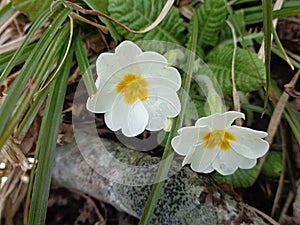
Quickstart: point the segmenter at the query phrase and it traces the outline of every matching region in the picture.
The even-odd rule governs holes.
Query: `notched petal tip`
[[[115,50],[115,54],[120,54],[122,56],[126,57],[126,55],[129,56],[137,56],[141,54],[142,54],[142,50],[140,49],[138,45],[130,41],[126,40],[125,40],[118,45]]]
[[[206,125],[209,126],[214,129],[225,129],[231,126],[231,125],[236,119],[240,118],[245,119],[245,117],[244,113],[233,111],[227,111],[229,112],[221,113],[216,113],[206,117],[203,117],[197,120],[195,125],[198,126],[202,126]]]
[[[245,114],[241,112],[235,111],[228,111],[224,113],[227,117],[228,116],[230,115],[230,117],[233,117],[245,119]]]

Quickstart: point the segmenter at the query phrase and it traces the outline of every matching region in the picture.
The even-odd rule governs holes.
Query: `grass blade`
[[[277,45],[283,56],[285,61],[288,63],[292,70],[294,70],[294,66],[293,65],[289,59],[289,57],[288,57],[284,48],[282,45],[280,40],[274,27],[273,25],[272,27],[272,31],[274,38],[275,42]]]
[[[52,7],[52,11],[47,11],[39,17],[37,19],[34,23],[33,25],[26,36],[25,40],[24,41],[20,47],[16,50],[12,58],[11,58],[4,71],[1,75],[0,78],[0,84],[4,81],[11,71],[14,66],[15,66],[16,62],[20,55],[23,51],[38,28],[44,23],[48,16],[49,16],[53,13],[61,6],[61,2],[59,2]]]
[[[13,13],[15,9],[12,6],[11,2],[7,4],[0,10],[0,24],[4,21]]]
[[[264,42],[265,67],[266,77],[266,94],[264,102],[264,109],[266,109],[268,103],[268,99],[270,83],[270,68],[271,56],[271,52],[272,36],[271,38],[273,24],[272,23],[272,2],[269,0],[262,0],[263,14]]]
[[[283,5],[282,9],[273,11],[273,18],[271,19],[281,18],[285,17],[292,16],[300,12],[300,2],[298,1],[291,1],[289,2],[285,2]],[[255,7],[250,7],[242,10],[245,12],[245,21],[246,25],[250,25],[263,22],[263,17],[260,6],[253,6]]]
[[[189,50],[187,62],[186,71],[182,85],[183,89],[180,95],[180,100],[182,105],[180,115],[175,118],[168,138],[157,174],[149,196],[143,211],[143,213],[139,222],[139,225],[146,225],[150,224],[153,214],[160,196],[163,189],[164,183],[170,168],[174,155],[174,151],[172,150],[171,141],[175,135],[177,131],[182,125],[186,108],[188,97],[185,93],[189,93],[192,78],[192,74],[194,58],[196,50],[198,31],[198,18],[197,11],[194,11],[193,20],[193,29],[191,40],[188,47]]]
[[[22,120],[20,124],[16,133],[17,138],[22,138],[22,136],[26,134],[31,125],[35,118],[41,106],[44,102],[47,96],[48,92],[48,88],[46,89],[45,89],[38,95],[33,103],[30,107],[28,111]]]
[[[38,93],[38,89],[43,79],[50,73],[51,69],[54,65],[56,60],[59,53],[62,49],[62,45],[64,45],[63,39],[65,40],[69,29],[61,29],[61,32],[60,32],[52,38],[52,41],[45,52],[43,56],[39,62],[35,71],[35,75],[32,77],[32,81],[19,98],[15,107],[13,110],[12,116],[10,116],[9,120],[4,128],[1,136],[0,137],[0,145],[3,145],[9,137],[13,132],[15,128],[24,115],[28,109],[33,98],[34,94]],[[68,27],[67,23],[63,28]]]
[[[20,54],[16,60],[15,59],[14,66],[21,64],[27,60],[31,52],[34,48],[36,44],[34,42],[32,45],[26,46],[22,53],[20,53]],[[1,55],[0,60],[0,73],[4,71],[4,70],[7,66],[10,60],[13,56],[15,52],[9,52]]]
[[[46,49],[48,48],[52,40],[53,42],[53,37],[61,27],[62,23],[64,22],[68,15],[70,11],[69,9],[64,9],[57,15],[57,19],[53,22],[51,27],[47,29],[47,30],[42,37],[35,47],[35,48],[27,61],[24,66],[22,70],[16,79],[9,87],[7,92],[8,94],[0,110],[0,147],[2,147],[6,139],[2,136],[10,119],[14,111],[16,103],[17,103],[27,83],[32,76],[35,72],[36,68],[44,54]]]
[[[86,53],[85,49],[84,49],[80,34],[78,32],[75,38],[75,52],[78,63],[82,76],[83,80],[87,90],[88,94],[90,97],[97,92],[97,89],[94,82],[92,73]]]
[[[32,200],[29,213],[29,225],[43,225],[45,222],[47,207],[48,198],[51,180],[52,167],[55,154],[57,137],[60,123],[60,119],[67,87],[67,83],[72,61],[73,51],[71,51],[67,58],[62,71],[56,79],[54,83],[51,84],[44,117],[42,122],[40,135],[38,140],[37,149],[39,153],[38,160],[38,165],[36,171],[36,175],[33,188]]]

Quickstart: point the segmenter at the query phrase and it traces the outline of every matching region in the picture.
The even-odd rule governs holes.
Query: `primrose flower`
[[[242,169],[249,169],[255,166],[258,158],[264,155],[269,150],[269,144],[263,138],[267,136],[267,132],[258,131],[248,128],[232,125],[233,121],[239,118],[245,119],[245,115],[243,113],[232,111],[222,113],[218,113],[198,119],[195,126],[185,127],[178,130],[179,136],[174,137],[171,143],[174,150],[177,154],[185,156],[182,165],[191,164],[191,167],[194,171],[204,173],[209,173],[215,170],[224,175],[228,175],[234,173],[238,167]]]
[[[167,119],[175,117],[179,114],[181,107],[177,92],[181,86],[181,78],[179,73],[175,68],[169,67],[165,57],[155,52],[148,51],[144,52],[135,44],[129,41],[124,41],[115,49],[115,53],[103,53],[97,58],[96,66],[98,77],[95,83],[98,90],[95,96],[88,99],[87,104],[87,109],[92,112],[99,113],[104,113],[105,124],[113,131],[121,130],[125,136],[132,137],[141,133],[146,129],[152,131],[162,130],[167,124]]]

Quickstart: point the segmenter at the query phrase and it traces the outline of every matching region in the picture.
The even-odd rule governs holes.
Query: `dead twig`
[[[229,20],[226,20],[226,22],[230,28],[232,32],[234,48],[233,50],[232,61],[231,72],[232,88],[233,100],[234,106],[234,110],[238,112],[240,112],[240,100],[237,92],[235,80],[235,62],[237,46],[236,34],[234,26],[233,26]],[[239,126],[242,126],[242,121],[240,118],[236,120],[236,124]]]
[[[68,188],[69,191],[84,198],[87,202],[89,204],[95,209],[95,213],[97,214],[98,218],[100,221],[101,222],[105,221],[103,217],[97,207],[94,201],[87,195],[74,189]]]
[[[16,11],[12,13],[7,20],[3,21],[0,25],[0,34],[5,30],[6,30],[8,26],[11,22],[15,20],[15,18],[21,13],[18,11]]]
[[[0,54],[2,54],[11,51],[15,50],[20,47],[20,46],[23,42],[26,37],[27,36],[23,36],[15,40],[1,46],[0,47]],[[38,30],[31,39],[29,43],[31,43],[37,40],[42,36],[43,32],[42,30]]]
[[[248,208],[254,211],[258,214],[261,215],[261,216],[272,224],[275,225],[281,225],[272,218],[266,214],[259,210],[249,205],[247,205],[247,209]]]
[[[104,26],[89,20],[73,12],[71,12],[70,15],[71,18],[76,19],[91,25],[96,27],[102,31],[103,33],[108,34],[108,28]]]
[[[284,110],[289,97],[289,95],[285,92],[284,91],[276,104],[276,99],[270,99],[272,100],[274,105],[276,105],[267,129],[268,135],[265,140],[269,143],[271,144],[272,142],[278,127]],[[297,71],[299,72],[297,72],[289,83],[289,86],[294,86],[296,83],[298,79],[300,74],[300,70]],[[258,171],[260,172],[265,161],[267,156],[267,153],[266,155],[262,157],[259,161],[258,167]]]
[[[271,217],[274,217],[276,210],[278,208],[279,200],[280,202],[280,197],[282,192],[284,181],[285,172],[286,162],[286,150],[287,152],[286,145],[286,141],[284,131],[282,124],[280,124],[280,131],[282,143],[282,168],[283,168],[281,172],[278,186],[274,200],[273,207],[272,205]]]
[[[103,17],[109,20],[122,28],[127,31],[131,33],[138,34],[145,33],[155,28],[165,17],[171,8],[174,2],[174,0],[168,0],[163,8],[161,12],[157,18],[154,22],[144,29],[140,30],[133,30],[121,23],[102,12],[94,10],[89,10],[85,9],[80,6],[68,1],[63,1],[65,5],[66,6],[73,9],[78,11],[84,14],[100,16],[101,17]]]

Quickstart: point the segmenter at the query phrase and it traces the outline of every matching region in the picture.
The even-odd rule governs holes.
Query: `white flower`
[[[174,67],[169,67],[166,58],[155,52],[148,51],[144,52],[135,44],[129,41],[124,41],[115,49],[115,53],[103,53],[97,58],[96,66],[98,77],[95,83],[98,89],[96,95],[88,99],[87,104],[87,109],[92,112],[99,113],[105,113],[104,117],[106,125],[113,131],[122,130],[123,134],[130,137],[135,136],[141,133],[146,129],[152,131],[156,131],[165,127],[167,123],[167,118],[173,118],[179,114],[181,107],[177,92],[181,86],[181,78],[179,73]]]
[[[258,158],[264,155],[269,150],[269,144],[263,138],[267,136],[267,132],[258,131],[248,128],[232,125],[231,125],[235,119],[241,118],[245,119],[245,115],[243,113],[232,111],[214,114],[210,116],[198,119],[195,126],[185,127],[178,130],[179,136],[174,137],[171,144],[175,152],[185,156],[182,165],[191,164],[191,167],[194,171],[204,173],[209,173],[215,170],[224,175],[228,175],[234,173],[238,167],[242,169],[249,169],[255,166]]]

